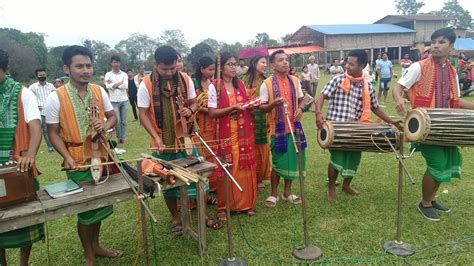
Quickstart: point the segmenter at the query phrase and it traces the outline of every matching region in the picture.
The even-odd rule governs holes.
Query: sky
[[[180,29],[191,47],[208,37],[228,43],[240,42],[244,45],[258,33],[267,32],[272,39],[278,39],[289,33],[293,33],[304,25],[339,24],[371,24],[387,15],[396,14],[395,0],[341,0],[337,1],[301,0],[282,1],[250,0],[229,1],[207,0],[175,1],[152,0],[126,1],[92,0],[69,1],[49,0],[0,0],[0,27],[14,28],[24,32],[36,32],[45,34],[46,46],[51,47],[63,45],[80,44],[86,39],[99,40],[113,46],[133,33],[138,32],[157,39],[163,30]],[[427,12],[441,9],[445,0],[424,0],[425,5],[419,12]],[[474,0],[458,0],[460,4],[474,16]]]

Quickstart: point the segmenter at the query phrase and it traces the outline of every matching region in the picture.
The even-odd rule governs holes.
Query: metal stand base
[[[227,258],[223,260],[217,265],[222,266],[246,266],[248,265],[246,261],[240,258]]]
[[[322,255],[322,250],[317,247],[310,245],[309,246],[299,247],[301,248],[296,248],[293,250],[293,254],[297,259],[304,260],[315,260],[319,259]]]
[[[393,255],[400,256],[410,256],[414,254],[415,252],[415,248],[411,245],[403,242],[393,241],[388,241],[390,242],[386,242],[383,246],[385,252]]]

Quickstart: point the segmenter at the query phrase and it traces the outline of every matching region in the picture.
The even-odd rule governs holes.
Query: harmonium
[[[21,172],[17,170],[17,163],[13,161],[9,161],[0,165],[0,208],[4,208],[21,203],[33,201],[37,199],[37,194],[33,182],[33,178],[32,171],[30,170],[26,172]]]

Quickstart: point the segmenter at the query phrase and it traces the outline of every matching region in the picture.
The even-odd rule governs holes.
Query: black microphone
[[[395,136],[395,132],[391,127],[390,129],[386,129],[375,133],[372,135],[377,136],[379,136],[386,137],[384,136],[391,137]]]

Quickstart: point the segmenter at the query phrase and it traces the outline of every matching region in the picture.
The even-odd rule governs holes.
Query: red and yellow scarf
[[[254,134],[251,116],[249,111],[246,110],[242,112],[238,112],[237,116],[238,130],[238,144],[240,153],[239,156],[239,165],[240,169],[255,169],[256,165],[254,151]],[[231,121],[230,114],[219,119],[219,130],[218,134],[220,139],[230,139],[231,135],[231,130],[230,123]],[[220,109],[225,108],[230,106],[230,101],[223,81],[221,79],[221,88],[219,93],[218,91],[218,108]],[[236,102],[242,104],[249,100],[243,82],[239,80],[238,87],[234,91]],[[222,157],[221,150],[223,150],[225,155],[225,160],[232,165],[232,145],[230,141],[221,142],[221,147],[215,152]],[[216,169],[216,173],[219,177],[223,175],[223,170]],[[213,82],[214,87],[217,88],[217,82],[215,79]]]

